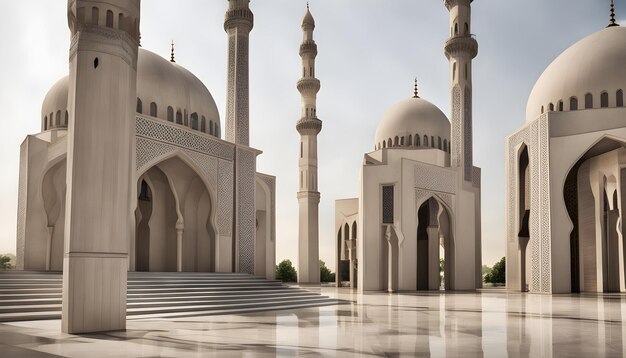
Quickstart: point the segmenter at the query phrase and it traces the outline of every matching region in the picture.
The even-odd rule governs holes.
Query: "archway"
[[[454,244],[452,236],[452,218],[447,208],[438,200],[433,196],[420,205],[418,212],[417,240],[416,265],[417,273],[416,277],[417,281],[416,286],[418,290],[438,290],[442,289],[449,290],[454,287]]]
[[[529,291],[530,277],[530,255],[528,255],[528,246],[530,239],[529,225],[530,215],[530,180],[528,148],[524,143],[519,151],[518,160],[518,196],[519,200],[518,205],[518,218],[519,222],[518,235],[519,264],[520,280],[520,291],[525,292]]]
[[[350,265],[352,272],[350,277],[351,283],[351,288],[358,288],[358,265],[357,254],[358,250],[357,233],[357,224],[355,220],[351,227],[351,235],[350,239],[352,250],[351,261]]]
[[[570,233],[571,287],[572,292],[619,292],[624,290],[625,282],[624,262],[626,255],[623,249],[623,230],[621,217],[623,196],[626,188],[626,162],[623,158],[626,154],[625,144],[609,138],[603,138],[587,150],[572,167],[566,177],[563,193],[567,211],[572,224],[572,229]]]
[[[149,169],[139,178],[135,253],[137,270],[162,271],[215,272],[215,232],[212,222],[214,203],[203,179],[187,162],[176,156],[162,161]]]
[[[64,242],[65,206],[66,180],[66,160],[63,159],[50,167],[44,174],[42,184],[42,194],[43,204],[46,216],[46,222],[48,234],[45,249],[46,247],[45,270],[59,271],[63,270]]]

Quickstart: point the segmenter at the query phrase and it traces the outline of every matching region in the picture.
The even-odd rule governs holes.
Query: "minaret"
[[[302,111],[300,119],[297,123],[296,128],[301,136],[299,152],[299,191],[297,195],[299,203],[299,239],[298,282],[305,283],[320,283],[318,210],[320,199],[318,188],[317,137],[322,128],[322,121],[317,118],[316,111],[316,96],[320,89],[320,81],[315,78],[315,59],[317,55],[317,46],[313,38],[313,32],[316,25],[307,3],[307,10],[302,22],[303,38],[299,53],[302,59],[302,77],[297,83],[297,88],[301,94]]]
[[[137,61],[139,38],[140,0],[68,0],[68,22],[71,34],[71,44],[69,54],[68,133],[66,214],[63,281],[62,330],[68,333],[80,333],[115,330],[122,330],[126,328],[128,248],[134,226],[132,209],[135,198],[135,122]]]
[[[445,5],[450,13],[450,37],[445,44],[445,54],[449,61],[451,77],[450,85],[451,89],[451,167],[462,167],[464,181],[472,181],[473,165],[472,116],[472,60],[476,57],[478,49],[478,43],[471,34],[471,0],[445,0]]]
[[[221,256],[217,258],[218,271],[230,271],[254,274],[255,244],[255,210],[254,206],[255,188],[256,156],[258,152],[249,147],[249,34],[253,27],[253,14],[249,7],[250,0],[228,0],[228,7],[225,17],[224,28],[228,36],[227,100],[226,115],[226,140],[235,144],[234,167],[233,225],[232,238],[232,256],[228,258]],[[224,241],[222,247],[229,247]]]
[[[249,34],[253,27],[253,14],[249,8],[249,0],[228,0],[229,5],[225,17],[224,28],[228,35],[228,55],[226,129],[226,140],[233,143],[248,146],[249,142]]]

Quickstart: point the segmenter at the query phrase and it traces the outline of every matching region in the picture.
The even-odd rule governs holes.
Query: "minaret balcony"
[[[250,9],[234,9],[226,12],[225,16],[224,29],[226,30],[237,27],[244,28],[248,30],[246,31],[251,31],[254,21],[254,15]]]
[[[310,55],[314,58],[317,56],[318,52],[316,43],[313,41],[307,41],[303,43],[302,43],[300,47],[299,53],[301,57],[304,57],[304,55]]]
[[[320,133],[322,128],[322,121],[316,118],[309,117],[305,117],[300,119],[297,123],[296,128],[298,132],[302,135],[316,135]]]
[[[310,93],[315,94],[320,91],[321,85],[319,80],[313,77],[305,77],[300,79],[297,83],[297,87],[298,91],[302,94]]]
[[[471,4],[474,1],[472,0],[444,0],[444,4],[449,11],[452,7],[457,6],[462,4],[467,5]]]
[[[478,43],[474,35],[458,35],[449,38],[446,42],[444,47],[446,56],[449,60],[451,56],[454,56],[460,54],[469,54],[473,58],[477,57],[478,51]]]

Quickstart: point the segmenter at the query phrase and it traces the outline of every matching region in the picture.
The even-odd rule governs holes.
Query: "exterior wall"
[[[527,124],[518,131],[507,138],[507,188],[507,215],[507,289],[520,290],[519,251],[517,234],[520,226],[517,210],[519,203],[518,184],[518,154],[521,144],[528,144],[529,156],[531,213],[530,218],[530,241],[527,251],[530,256],[531,268],[530,292],[539,293],[564,293],[571,292],[571,275],[570,234],[573,227],[564,200],[564,183],[571,169],[588,150],[605,137],[623,142],[626,137],[626,130],[623,126],[623,109],[616,108],[606,109],[583,110],[567,112],[550,112]]]
[[[17,260],[17,269],[24,270],[44,270],[48,268],[46,264],[49,259],[47,255],[47,247],[50,234],[43,199],[43,178],[52,165],[65,158],[67,144],[64,130],[53,130],[33,136],[28,136],[21,145],[20,156],[20,172],[18,196]],[[62,270],[62,265],[54,265],[51,269]],[[63,232],[62,228],[56,232]],[[62,259],[62,251],[59,259]]]
[[[276,177],[260,173],[256,173],[257,192],[255,194],[255,204],[257,219],[257,232],[255,250],[255,274],[263,276],[269,279],[275,279],[275,274],[276,256],[275,252],[276,248]]]
[[[215,230],[215,271],[220,272],[233,272],[234,245],[233,241],[234,163],[235,145],[210,135],[171,123],[137,114],[136,118],[135,141],[136,149],[134,182],[139,186],[138,179],[151,168],[172,158],[179,158],[192,169],[202,180],[212,201],[212,212],[211,223]],[[49,168],[65,158],[67,151],[66,130],[52,130],[28,137],[22,145],[21,154],[18,230],[18,261],[21,269],[46,270],[46,244],[49,234],[42,193],[42,183],[44,176]],[[252,176],[254,183],[260,182],[264,188],[267,229],[264,263],[264,276],[270,278],[274,277],[275,254],[275,189],[275,177],[257,173]],[[129,270],[135,270],[135,231],[132,229],[130,241],[127,245],[130,259]],[[247,252],[251,254],[253,267],[259,266],[255,245]],[[186,265],[183,270],[194,271],[195,267]],[[259,152],[253,149],[247,149],[254,157]],[[136,210],[136,199],[132,204],[132,211]],[[252,210],[256,207],[253,199],[250,203]],[[61,227],[54,229],[62,231],[65,223],[61,223]],[[185,178],[177,178],[175,182],[181,182]],[[190,246],[185,246],[184,250],[190,251]],[[254,188],[250,197],[255,197]],[[249,226],[254,230],[254,222]]]
[[[506,207],[505,206],[506,214],[506,279],[507,289],[515,291],[521,291],[521,254],[518,235],[521,227],[520,216],[518,211],[520,199],[519,194],[519,156],[521,146],[529,144],[529,130],[526,126],[521,129],[507,138],[506,143],[505,155],[506,161],[505,166],[507,181],[505,189]],[[530,271],[532,266],[525,268]],[[530,246],[527,250],[530,254]]]
[[[549,118],[547,114],[528,125],[522,130],[508,138],[507,173],[510,179],[507,184],[507,264],[507,288],[514,290],[520,290],[520,255],[518,234],[520,227],[520,219],[518,213],[519,202],[518,163],[519,149],[524,142],[528,146],[530,182],[530,217],[529,224],[530,238],[526,255],[530,255],[530,267],[526,268],[530,273],[529,291],[547,293],[552,292],[552,286],[553,278],[552,274],[551,253],[554,249],[551,242],[550,233],[553,226],[550,207],[555,202],[551,196],[551,189],[552,178],[550,172]],[[569,242],[565,253],[562,247],[556,247],[563,256],[567,256],[569,266]],[[560,200],[564,211],[565,209],[562,193],[565,177],[561,179]],[[569,285],[569,273],[565,284]]]

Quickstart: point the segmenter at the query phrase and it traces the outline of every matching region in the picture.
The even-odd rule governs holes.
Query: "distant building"
[[[386,113],[377,128],[373,152],[365,153],[360,180],[360,196],[354,199],[338,200],[336,204],[337,262],[337,283],[349,281],[351,286],[361,291],[378,290],[392,291],[405,290],[472,290],[482,285],[481,262],[480,169],[472,165],[472,60],[477,55],[478,45],[470,31],[471,17],[471,0],[446,0],[445,4],[450,12],[450,36],[445,45],[445,53],[450,63],[451,123],[438,107],[419,96],[416,83],[413,97],[399,102]],[[440,276],[440,260],[444,260],[443,281]]]

